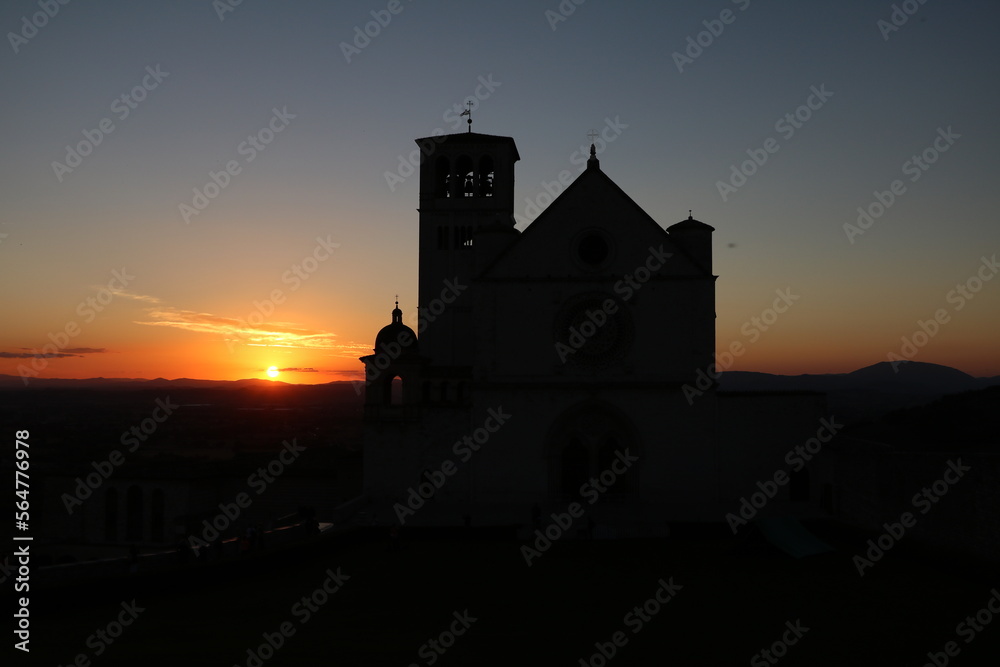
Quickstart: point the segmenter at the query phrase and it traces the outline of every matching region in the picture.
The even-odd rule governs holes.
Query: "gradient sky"
[[[0,8],[4,146],[0,158],[0,278],[3,282],[0,374],[35,365],[39,377],[261,378],[268,365],[283,368],[286,382],[320,382],[355,377],[398,292],[407,320],[414,316],[417,286],[417,176],[390,187],[386,178],[424,135],[465,130],[453,110],[479,91],[473,130],[515,138],[522,159],[516,167],[516,209],[522,229],[536,215],[531,206],[564,169],[579,173],[574,157],[610,119],[625,127],[601,152],[601,168],[663,227],[693,215],[714,227],[719,351],[740,340],[747,351],[724,368],[784,373],[843,372],[884,360],[940,309],[945,320],[911,358],[954,366],[973,375],[1000,375],[1000,278],[982,262],[1000,252],[998,191],[1000,61],[995,35],[1000,9],[995,1],[902,3],[915,12],[895,31],[880,29],[894,12],[890,2],[586,2],[555,23],[559,2],[408,2],[393,16],[389,2],[246,1],[222,15],[213,1],[68,3],[23,41],[23,18],[41,11],[37,2],[10,0]],[[178,209],[233,159],[241,171],[188,223]],[[717,185],[770,138],[777,151],[724,200]],[[898,178],[905,189],[869,228],[849,239],[845,228]],[[98,129],[104,118],[114,127],[72,171],[55,174],[67,151]],[[905,164],[949,130],[959,137],[913,182]],[[833,93],[791,135],[775,122],[807,102],[812,87]],[[251,161],[243,142],[272,122],[275,109],[295,115]],[[348,62],[342,46],[373,20],[372,10],[392,19]],[[753,324],[786,288],[799,299],[765,331]],[[168,74],[125,114],[121,98],[158,68]],[[338,246],[303,279],[292,268],[317,251],[318,237]],[[679,71],[677,58],[707,27],[721,31]],[[54,337],[61,356],[31,360]],[[284,302],[255,316],[276,289]],[[951,292],[971,279],[972,299]],[[87,298],[111,300],[92,313]]]

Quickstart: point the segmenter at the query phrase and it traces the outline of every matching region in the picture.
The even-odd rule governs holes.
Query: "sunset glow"
[[[476,8],[453,2],[448,10],[411,5],[365,49],[347,58],[338,44],[371,18],[366,3],[303,3],[294,29],[273,30],[291,17],[281,4],[245,3],[220,21],[209,2],[167,9],[116,1],[112,14],[70,6],[12,54],[0,77],[12,95],[7,106],[0,253],[4,326],[0,332],[0,373],[25,378],[149,377],[252,378],[272,363],[287,383],[318,383],[363,377],[359,357],[372,353],[375,333],[389,322],[396,293],[407,324],[416,328],[418,180],[412,160],[415,138],[467,130],[459,111],[471,100],[475,132],[514,137],[522,157],[515,168],[515,218],[523,231],[581,171],[594,128],[602,169],[663,228],[693,215],[713,227],[719,360],[735,342],[744,346],[728,368],[782,373],[845,372],[888,359],[917,337],[912,359],[954,366],[974,376],[1000,375],[1000,284],[991,263],[1000,247],[994,183],[997,58],[987,52],[995,6],[920,4],[920,18],[885,36],[876,25],[888,8],[858,1],[825,6],[820,20],[814,7],[733,3],[734,22],[691,62],[676,59],[707,18],[703,5],[589,3],[553,26],[532,3]],[[771,307],[778,289],[801,297],[764,328],[751,323]],[[0,11],[4,26],[19,26],[26,7],[14,2]],[[947,318],[930,336],[922,331],[941,309]],[[429,44],[444,44],[461,58],[442,58]],[[147,26],[123,40],[120,25]],[[485,43],[469,22],[491,27]],[[960,288],[970,296],[948,300]]]

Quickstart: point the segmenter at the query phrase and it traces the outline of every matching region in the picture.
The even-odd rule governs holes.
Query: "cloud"
[[[149,295],[136,294],[123,289],[124,290],[118,290],[114,292],[115,295],[121,297],[152,304],[161,304],[162,300],[157,297]]]
[[[357,370],[327,370],[321,371],[323,374],[339,376],[354,379],[359,378],[364,379],[365,373],[363,369]]]
[[[45,359],[75,357],[81,357],[86,354],[101,353],[107,352],[107,348],[91,348],[87,347],[71,348],[64,348],[60,352],[52,353],[42,353],[32,348],[24,347],[20,347],[25,352],[0,352],[0,358],[15,359],[28,359],[32,358]]]
[[[319,371],[314,368],[279,368],[278,370],[281,372],[289,372],[312,373],[318,373]]]
[[[306,328],[296,323],[286,322],[266,322],[252,324],[245,320],[203,312],[175,308],[165,304],[155,297],[139,295],[128,295],[138,300],[144,300],[153,305],[145,309],[147,319],[133,321],[137,324],[148,326],[170,327],[196,333],[215,335],[228,343],[254,346],[328,350],[335,356],[348,358],[371,352],[369,346],[356,343],[342,343],[337,340],[337,333]]]
[[[28,359],[32,358],[45,359],[55,358],[76,357],[83,356],[78,354],[60,353],[33,353],[29,352],[25,353],[0,352],[0,358],[17,359]]]

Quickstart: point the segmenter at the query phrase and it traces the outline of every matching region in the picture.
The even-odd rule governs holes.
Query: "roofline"
[[[698,261],[688,253],[682,244],[671,238],[669,231],[663,227],[628,195],[625,191],[598,166],[593,169],[589,167],[583,172],[550,203],[520,234],[518,238],[511,243],[480,272],[475,278],[482,279],[517,245],[522,242],[526,235],[530,233],[533,227],[549,213],[555,204],[577,186],[581,179],[590,171],[594,171],[602,177],[622,195],[626,201],[638,211],[641,217],[645,219],[660,233],[667,236],[680,254],[686,258],[707,277],[716,277]],[[705,226],[714,231],[713,227]]]
[[[458,143],[495,143],[510,144],[513,150],[514,158],[514,162],[519,161],[520,157],[515,141],[512,137],[471,132],[460,132],[462,133],[441,134],[418,138],[414,140],[421,148],[421,152],[428,156],[433,154],[433,151],[428,153],[423,151],[423,144],[420,142],[433,142],[434,145],[439,145],[451,141]]]

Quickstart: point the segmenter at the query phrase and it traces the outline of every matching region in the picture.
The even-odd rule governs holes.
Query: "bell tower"
[[[520,159],[513,138],[471,132],[471,124],[469,132],[427,137],[416,141],[421,151],[419,203],[419,273],[418,296],[419,319],[418,330],[422,355],[431,366],[456,368],[472,366],[473,361],[472,330],[473,295],[467,292],[476,271],[473,243],[476,232],[487,225],[514,227],[514,163]]]

